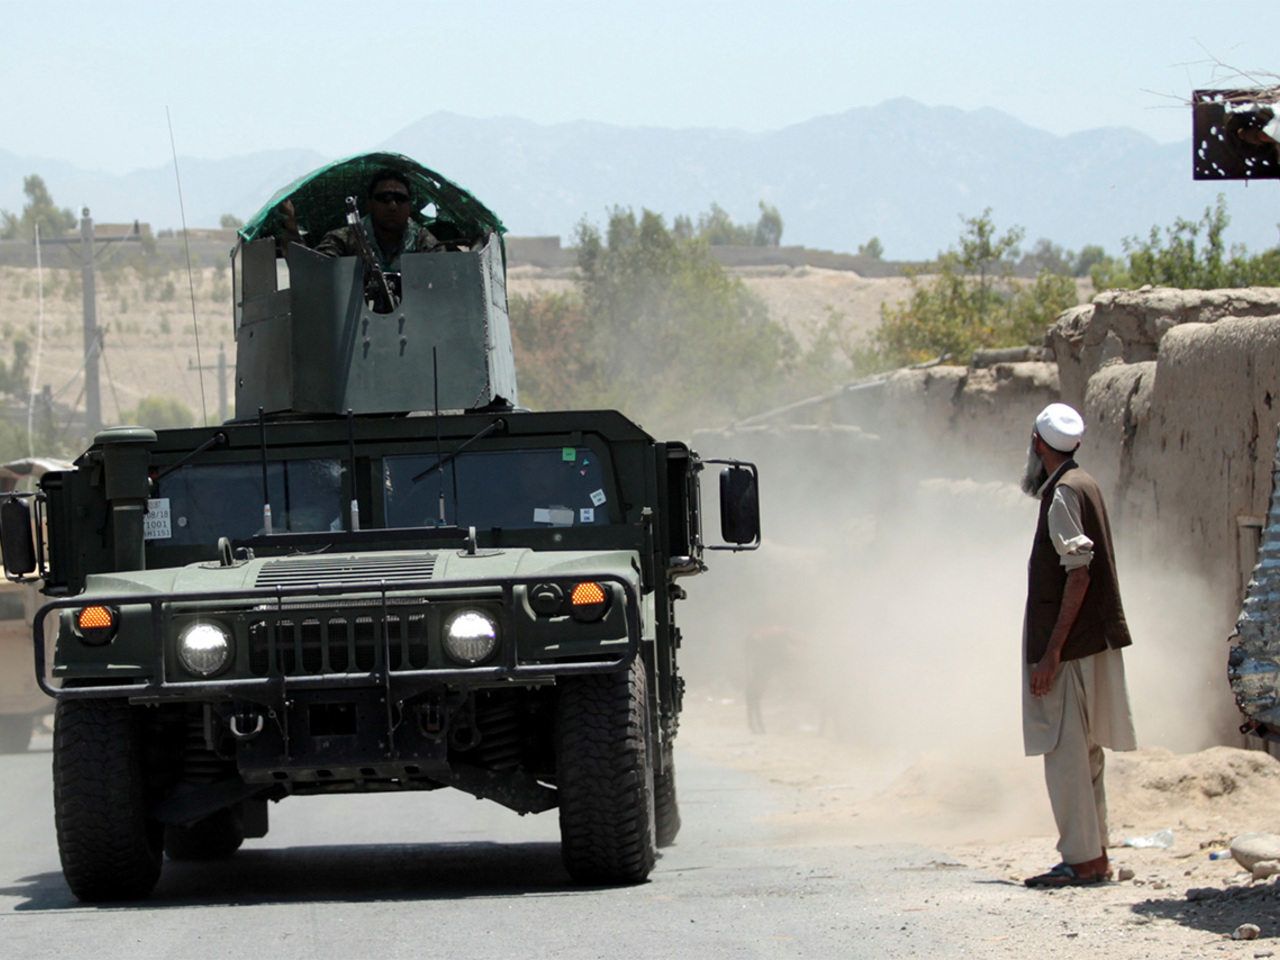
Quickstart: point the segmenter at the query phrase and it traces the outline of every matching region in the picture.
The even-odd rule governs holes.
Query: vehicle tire
[[[245,839],[242,821],[233,808],[226,808],[190,825],[166,825],[164,833],[164,852],[171,859],[177,861],[189,860],[202,861],[225,859],[231,857],[240,847]]]
[[[664,848],[673,845],[679,832],[681,825],[677,794],[672,744],[668,743],[663,747],[664,770],[654,774],[655,807],[655,830],[657,847]]]
[[[573,879],[582,883],[638,883],[646,880],[654,865],[656,849],[653,769],[644,664],[637,658],[627,670],[612,674],[599,674],[570,678],[563,683],[557,705],[557,777],[563,863]]]
[[[161,824],[147,817],[145,745],[137,714],[126,701],[109,699],[58,700],[56,711],[53,772],[56,833],[64,875],[75,897],[86,902],[131,900],[147,896],[157,883],[161,871],[163,830]]]
[[[0,754],[13,754],[25,752],[29,747],[33,731],[33,718],[28,715],[0,715]]]

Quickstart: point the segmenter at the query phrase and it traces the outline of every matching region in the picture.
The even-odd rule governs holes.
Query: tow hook
[[[431,697],[419,703],[416,708],[417,724],[420,732],[426,737],[433,739],[437,739],[444,735],[448,724],[448,720],[442,699],[437,697]]]
[[[264,727],[264,716],[258,711],[243,711],[231,715],[228,719],[228,729],[237,740],[244,741],[252,740],[261,733]]]

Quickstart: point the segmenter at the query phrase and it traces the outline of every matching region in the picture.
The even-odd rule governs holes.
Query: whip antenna
[[[169,110],[166,105],[166,115],[171,143],[183,233],[183,242],[189,288],[195,338],[196,356],[200,389],[202,413],[202,425],[207,425],[208,420],[203,379],[203,367],[201,355],[199,332],[189,247],[189,238],[187,229],[176,149]]]
[[[39,221],[34,224],[34,234],[36,257],[38,300],[38,319],[35,355],[30,380],[27,417],[28,451],[30,457],[34,457],[33,423],[34,419],[35,392],[38,381],[41,358],[44,316],[43,280]]]

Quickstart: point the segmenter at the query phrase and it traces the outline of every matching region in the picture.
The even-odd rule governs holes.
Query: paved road
[[[555,813],[523,818],[452,791],[410,795],[293,799],[272,807],[272,832],[219,865],[169,863],[153,898],[139,904],[90,907],[77,903],[62,881],[54,839],[50,795],[48,737],[38,737],[30,754],[0,757],[0,957],[183,958],[270,957],[274,960],[365,957],[540,958],[661,958],[961,956],[981,938],[1011,891],[993,878],[953,864],[927,849],[880,846],[809,849],[780,846],[758,821],[778,798],[774,786],[681,754],[679,761],[684,827],[677,845],[664,852],[649,884],[627,888],[585,889],[572,886],[560,865]]]

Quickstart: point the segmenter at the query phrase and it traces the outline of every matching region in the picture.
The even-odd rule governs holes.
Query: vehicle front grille
[[[394,554],[390,555],[352,557],[338,556],[322,556],[273,560],[264,563],[255,582],[255,587],[273,587],[355,585],[398,584],[432,579],[436,558],[434,554]]]
[[[391,671],[427,668],[429,659],[427,617],[424,612],[400,609],[383,617],[381,611],[350,611],[343,614],[306,616],[300,611],[264,615],[251,621],[248,629],[249,671],[256,676],[282,675],[294,676],[383,670],[384,652]]]

